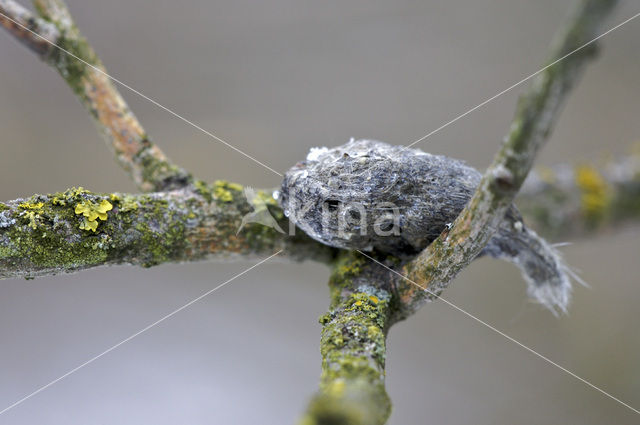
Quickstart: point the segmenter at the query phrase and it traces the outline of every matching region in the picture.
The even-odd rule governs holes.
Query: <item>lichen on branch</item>
[[[534,77],[529,90],[520,98],[515,117],[505,140],[483,177],[479,186],[471,200],[457,218],[450,229],[445,230],[437,239],[413,260],[407,263],[402,269],[402,273],[410,280],[405,283],[403,297],[409,314],[425,302],[440,294],[463,268],[467,266],[482,250],[494,234],[525,179],[539,150],[550,135],[560,109],[567,96],[581,75],[588,60],[594,56],[595,44],[582,48],[597,36],[600,25],[616,4],[617,0],[582,0],[554,41],[548,67]]]
[[[267,256],[281,249],[292,258],[332,262],[338,251],[313,241],[299,231],[293,236],[282,234],[274,227],[244,220],[257,206],[247,202],[241,186],[225,182],[205,184],[171,162],[152,142],[112,83],[95,52],[79,32],[62,0],[34,0],[39,17],[11,0],[0,0],[0,24],[59,72],[89,112],[115,152],[117,160],[143,191],[158,191],[151,194],[94,193],[81,188],[0,203],[0,278],[37,276],[80,270],[102,265],[123,264],[150,266],[162,263],[215,258],[227,260],[234,257]],[[305,425],[373,425],[385,423],[390,413],[390,402],[384,386],[385,340],[391,324],[415,312],[427,299],[437,296],[461,270],[478,255],[494,233],[528,173],[538,150],[550,133],[562,103],[594,50],[593,45],[564,57],[595,37],[600,23],[617,2],[613,0],[582,0],[554,45],[550,62],[564,58],[536,76],[530,90],[522,97],[509,134],[470,202],[451,226],[414,259],[400,265],[398,258],[379,256],[381,263],[403,273],[422,288],[403,280],[386,269],[354,253],[342,252],[330,280],[331,308],[320,320],[323,326],[321,346],[323,361],[320,391],[312,401],[301,423]],[[624,199],[631,199],[637,209],[638,185],[620,185],[611,190],[612,180],[584,167],[576,172],[574,186],[580,193],[581,214],[592,222],[603,222],[616,211],[625,211]],[[291,228],[282,211],[268,193],[258,192],[259,207],[266,209],[281,229]]]
[[[392,280],[388,272],[355,252],[344,252],[335,263],[329,283],[332,301],[329,311],[319,319],[323,327],[321,340],[322,370],[320,390],[310,404],[299,425],[380,425],[385,423],[391,411],[391,403],[384,386],[386,349],[386,336],[392,320],[393,302]]]
[[[290,236],[258,223],[247,223],[239,230],[244,216],[252,212],[255,207],[247,202],[241,186],[223,181],[217,181],[211,185],[201,182],[180,190],[137,195],[117,193],[95,193],[81,188],[71,189],[63,192],[0,203],[0,278],[17,277],[30,277],[75,271],[103,265],[128,264],[146,267],[168,262],[179,262],[213,259],[249,258],[269,255],[281,249],[292,259],[314,258],[319,261],[332,261],[335,251],[312,240],[300,232]],[[272,198],[267,207],[283,228],[288,228],[288,222]],[[263,204],[269,196],[260,193]]]
[[[139,188],[144,191],[163,191],[177,189],[189,185],[193,180],[191,174],[170,162],[164,153],[153,143],[108,76],[103,65],[89,43],[80,33],[63,2],[56,0],[36,0],[35,4],[40,17],[34,15],[26,9],[11,0],[0,0],[0,11],[9,17],[0,16],[0,23],[49,65],[56,69],[85,107],[98,127],[99,133],[103,135],[114,152],[117,161],[130,175]]]
[[[518,196],[516,202],[532,226],[549,236],[557,238],[562,237],[589,235],[596,231],[621,225],[629,221],[640,219],[640,145],[626,155],[620,158],[607,160],[602,164],[582,162],[575,164],[558,164],[552,167],[542,167],[535,170],[530,174]]]
[[[10,0],[0,0],[0,24],[17,39],[41,57],[47,58],[55,48],[53,44],[60,36],[60,32],[54,24],[43,19],[37,17],[30,11],[14,1]]]

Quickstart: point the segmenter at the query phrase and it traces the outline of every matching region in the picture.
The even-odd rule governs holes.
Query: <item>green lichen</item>
[[[74,92],[78,97],[85,98],[84,83],[85,78],[88,72],[93,71],[89,65],[96,66],[101,66],[100,62],[92,48],[84,38],[80,36],[75,25],[70,31],[58,25],[62,35],[57,39],[57,45],[61,49],[51,49],[51,53],[47,61],[57,69],[60,74]],[[68,55],[70,53],[76,57]]]
[[[193,178],[187,171],[163,159],[159,159],[151,149],[152,145],[145,136],[142,142],[144,146],[135,156],[134,161],[137,162],[142,170],[142,180],[153,190],[157,191],[178,189],[186,186],[192,182]]]
[[[63,268],[67,270],[73,270],[86,265],[99,264],[106,259],[106,251],[96,248],[96,237],[71,237],[66,230],[66,223],[77,223],[74,209],[72,205],[84,199],[89,192],[81,188],[74,188],[61,193],[45,196],[37,195],[28,200],[18,204],[18,209],[22,211],[19,216],[20,220],[18,224],[4,230],[5,242],[0,250],[0,259],[13,262],[29,262],[34,269],[43,268]]]
[[[172,208],[166,200],[156,199],[149,196],[140,196],[138,200],[137,214],[142,214],[143,220],[138,220],[135,224],[136,237],[139,241],[141,248],[141,263],[143,267],[149,267],[166,262],[185,251],[185,226],[181,211]]]
[[[123,212],[136,211],[138,208],[138,204],[134,197],[129,195],[125,195],[119,202],[119,208],[121,212]]]
[[[386,330],[390,323],[392,294],[381,285],[376,284],[369,261],[363,256],[354,252],[343,252],[334,263],[333,272],[329,282],[332,295],[331,309],[319,319],[323,327],[321,340],[322,370],[320,395],[313,402],[322,404],[322,409],[327,409],[340,417],[349,417],[357,423],[378,423],[379,418],[386,418],[390,411],[390,402],[384,387],[384,371],[386,352]],[[363,404],[344,402],[351,397],[357,397],[363,400]],[[325,414],[326,410],[318,410],[306,420],[316,420],[319,414]],[[374,409],[376,414],[369,418],[368,409]],[[337,408],[330,408],[329,404]]]
[[[154,230],[146,223],[140,223],[136,226],[136,230],[141,233],[140,238],[142,244],[145,248],[145,258],[142,264],[143,267],[151,267],[168,261],[172,256],[176,249],[184,246],[184,225],[181,223],[176,223],[168,227],[165,233],[161,233]]]
[[[10,258],[19,255],[19,252],[14,249],[15,248],[0,245],[0,260]]]
[[[363,267],[367,262],[366,258],[354,251],[345,251],[342,255],[338,256],[333,266],[333,270],[329,282],[332,305],[339,302],[344,288],[349,286],[352,282],[353,278],[357,277],[361,272]]]
[[[390,401],[384,387],[385,341],[385,330],[388,323],[390,294],[373,286],[362,286],[359,291],[342,297],[321,320],[323,327],[321,342],[322,365],[321,392],[312,402],[307,414],[302,421],[303,424],[383,424],[391,410]],[[340,263],[340,270],[335,274],[352,279],[352,273],[358,274],[360,267],[353,264]]]
[[[100,264],[104,262],[107,257],[107,252],[102,249],[96,249],[96,237],[92,236],[68,240],[66,233],[57,231],[52,227],[44,224],[34,225],[29,224],[30,232],[25,232],[20,226],[16,226],[6,231],[7,240],[12,242],[7,246],[3,246],[0,250],[0,259],[16,261],[27,261],[32,264],[34,269],[41,268],[60,268],[69,271],[88,265]],[[45,203],[41,217],[44,221],[48,221],[51,216]]]
[[[210,203],[211,202],[213,201],[213,191],[212,187],[205,182],[201,180],[195,180],[193,184],[194,186],[195,191],[199,194]]]
[[[4,203],[0,203],[0,212],[2,212],[6,210],[7,210],[11,209],[6,205]]]
[[[38,227],[38,223],[40,218],[40,215],[43,211],[44,203],[39,200],[37,196],[31,198],[33,199],[18,204],[18,209],[22,210],[20,216],[22,219],[30,228],[35,229]]]
[[[243,199],[243,185],[222,180],[216,180],[213,184],[209,185],[201,180],[195,180],[193,184],[195,191],[205,198],[209,202],[215,200],[228,203],[238,200]]]
[[[137,264],[149,266],[176,259],[185,254],[184,216],[188,212],[178,204],[169,205],[167,201],[149,195],[139,196],[112,194],[95,194],[80,188],[45,196],[36,196],[21,204],[19,221],[16,225],[1,229],[0,264],[11,264],[12,269],[27,269],[36,275],[42,270],[70,271],[94,265],[120,261],[124,257]],[[92,222],[100,232],[93,232]]]

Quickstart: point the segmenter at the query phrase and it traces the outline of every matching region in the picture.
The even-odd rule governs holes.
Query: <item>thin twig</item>
[[[142,126],[108,77],[104,67],[89,44],[80,33],[63,2],[56,0],[39,0],[35,2],[41,17],[37,18],[27,10],[11,0],[0,0],[0,22],[11,34],[37,54],[42,59],[57,70],[91,115],[98,127],[100,134],[104,135],[115,154],[117,161],[131,176],[139,188],[144,191],[163,191],[181,188],[191,183],[193,179],[189,173],[170,162],[163,152],[151,141]]]
[[[530,225],[538,231],[553,239],[591,235],[594,231],[612,228],[640,218],[640,146],[636,146],[636,151],[616,160],[609,159],[598,164],[583,162],[576,164],[559,164],[552,167],[541,167],[531,172],[516,199],[516,203]]]
[[[472,199],[455,221],[451,229],[444,232],[418,256],[403,267],[402,273],[423,288],[429,288],[429,293],[412,284],[404,284],[401,290],[402,301],[409,313],[446,288],[456,275],[478,255],[494,234],[529,172],[537,153],[550,134],[562,104],[581,75],[588,60],[594,56],[596,46],[592,44],[558,62],[535,77],[528,92],[520,98],[516,114],[507,137],[484,176]],[[554,61],[594,38],[604,19],[614,7],[618,0],[582,0],[554,42],[549,62]]]

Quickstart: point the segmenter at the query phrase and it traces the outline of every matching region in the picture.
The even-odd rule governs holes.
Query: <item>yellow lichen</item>
[[[232,195],[229,191],[224,188],[219,186],[214,189],[214,197],[218,200],[225,202],[230,202],[234,199]]]
[[[110,202],[105,199],[97,203],[89,201],[84,201],[77,204],[75,208],[75,214],[82,215],[85,217],[79,228],[81,229],[96,232],[98,225],[98,220],[106,221],[108,217],[107,212],[111,210],[113,206]]]
[[[233,202],[233,195],[232,191],[238,192],[242,192],[243,188],[242,186],[236,183],[231,183],[226,181],[220,180],[214,181],[213,197],[217,200],[224,202]]]
[[[231,190],[237,191],[241,191],[243,190],[243,186],[237,183],[228,182],[227,185],[227,187]]]
[[[30,227],[35,230],[37,227],[36,217],[37,217],[35,212],[33,211],[27,211],[23,214],[29,219],[29,227]]]
[[[542,181],[548,184],[554,184],[556,180],[556,176],[554,170],[548,167],[542,166],[541,166],[537,168],[538,175]]]
[[[575,177],[577,186],[581,189],[582,193],[581,199],[582,203],[582,208],[586,216],[592,219],[598,219],[603,216],[610,202],[609,188],[607,183],[597,169],[591,166],[584,165],[577,167]]]
[[[29,220],[28,226],[35,230],[37,227],[37,220],[39,216],[38,213],[42,212],[42,208],[44,207],[44,202],[30,202],[26,201],[28,202],[23,202],[18,205],[19,209],[26,210],[21,214]]]
[[[379,301],[378,297],[377,297],[373,295],[371,296],[369,296],[369,300],[375,304],[378,304],[379,302]]]
[[[367,327],[367,337],[372,340],[381,336],[382,336],[382,332],[379,327],[371,325]]]
[[[40,210],[44,206],[43,202],[32,203],[28,202],[23,202],[19,204],[19,208],[27,210]]]
[[[345,386],[345,380],[340,378],[328,384],[325,390],[326,393],[330,396],[338,398],[342,396],[344,392]]]
[[[96,221],[90,221],[85,218],[79,227],[80,229],[90,231],[96,232],[97,230],[98,222]]]
[[[53,205],[64,206],[66,206],[66,200],[57,196],[54,196],[51,201]]]

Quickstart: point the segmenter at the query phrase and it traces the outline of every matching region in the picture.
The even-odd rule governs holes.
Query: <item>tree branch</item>
[[[312,400],[300,425],[380,425],[385,423],[391,411],[391,403],[384,386],[386,349],[385,340],[391,322],[392,298],[391,276],[387,271],[354,252],[343,252],[333,269],[329,284],[331,292],[331,306],[327,314],[321,317],[320,321],[323,326],[321,342],[322,368],[320,391]]]
[[[259,191],[253,204],[248,203],[240,185],[219,181],[210,186],[199,182],[194,186],[175,191],[138,195],[119,194],[97,194],[81,189],[71,189],[61,193],[34,196],[28,199],[20,199],[0,204],[0,279],[19,276],[30,277],[76,271],[104,265],[129,264],[147,267],[162,263],[215,259],[229,260],[235,258],[264,257],[282,249],[290,258],[298,260],[309,258],[329,263],[335,256],[335,250],[314,241],[299,231],[294,237],[283,234],[273,228],[257,223],[246,223],[239,232],[244,216],[262,208],[277,219],[281,228],[288,229],[288,222],[269,193]]]
[[[401,273],[417,285],[389,273],[392,268],[375,267],[368,258],[343,256],[345,262],[336,264],[330,284],[332,292],[332,309],[321,320],[324,326],[322,339],[323,371],[320,393],[312,401],[302,425],[369,424],[384,424],[391,408],[384,387],[384,339],[371,340],[364,317],[380,320],[372,333],[387,334],[390,324],[411,314],[427,301],[438,296],[457,274],[479,254],[494,234],[529,172],[538,151],[550,133],[561,106],[594,51],[594,45],[580,48],[595,37],[600,23],[616,4],[616,0],[583,0],[559,36],[552,50],[552,64],[535,78],[529,91],[521,98],[509,134],[471,200],[455,221],[450,229],[444,232],[418,256],[400,268]],[[598,185],[583,177],[576,180],[580,187],[592,188]],[[373,312],[371,316],[360,316],[360,311],[365,308]],[[383,308],[378,307],[381,296],[385,301]],[[380,261],[394,261],[389,257]],[[565,56],[579,48],[573,55]]]
[[[258,192],[257,202],[247,203],[241,186],[223,182],[208,185],[194,180],[188,172],[170,163],[166,156],[148,140],[146,133],[111,82],[97,56],[79,32],[62,0],[34,0],[40,18],[11,0],[0,0],[0,24],[58,71],[86,107],[115,152],[118,161],[142,190],[159,192],[145,195],[98,194],[80,189],[0,203],[0,278],[23,276],[28,277],[80,270],[102,265],[129,264],[148,266],[163,263],[215,258],[265,256],[282,249],[294,259],[309,258],[329,262],[335,259],[338,251],[320,244],[302,234],[287,236],[259,223],[242,223],[246,215],[264,207],[284,230],[289,222],[268,192]],[[423,287],[418,288],[356,253],[341,252],[330,280],[332,299],[329,312],[321,318],[323,369],[320,389],[301,422],[305,425],[373,425],[386,423],[391,404],[384,388],[385,339],[391,324],[413,313],[426,301],[440,294],[458,272],[472,261],[489,241],[527,176],[537,152],[550,133],[561,105],[580,74],[588,58],[595,52],[592,44],[546,69],[535,78],[529,92],[522,97],[508,137],[481,181],[476,193],[454,224],[413,260],[401,267],[390,258],[380,259]],[[551,202],[541,216],[553,218],[547,228],[563,227],[579,210],[584,222],[606,223],[618,218],[632,205],[634,214],[640,215],[637,173],[620,181],[614,171],[599,173],[582,167],[566,178],[557,173],[553,182],[538,178],[521,198],[526,211],[527,196],[554,198],[559,192],[568,195],[562,215]],[[613,7],[617,0],[583,0],[554,45],[552,61],[561,58],[594,38],[600,23]],[[638,161],[627,169],[638,171]]]
[[[60,36],[60,32],[56,26],[51,23],[37,17],[28,10],[16,2],[8,0],[0,0],[0,11],[4,16],[0,15],[0,24],[16,38],[41,57],[48,57],[55,48],[51,43],[55,43]]]
[[[401,289],[401,297],[408,314],[417,309],[425,302],[439,295],[463,268],[467,266],[483,249],[495,232],[529,172],[537,153],[550,134],[561,106],[581,74],[588,59],[594,56],[595,44],[576,50],[596,37],[600,24],[616,4],[617,0],[582,0],[553,45],[550,63],[554,63],[535,77],[528,92],[520,98],[516,114],[507,137],[492,163],[485,173],[479,186],[471,200],[455,221],[451,229],[444,232],[418,256],[403,267],[401,273],[421,287],[405,282]]]
[[[603,166],[597,166],[586,163],[575,166],[567,164],[535,170],[528,176],[516,200],[518,206],[527,219],[529,224],[541,232],[553,238],[592,234],[594,231],[620,225],[628,221],[640,219],[640,149],[619,160],[610,161]]]
[[[141,125],[107,75],[104,67],[91,47],[80,33],[63,2],[58,0],[38,0],[34,2],[41,17],[37,17],[21,6],[10,0],[0,0],[0,22],[12,35],[28,47],[47,63],[55,68],[87,109],[114,152],[118,162],[130,175],[139,188],[144,191],[163,191],[181,188],[191,183],[193,179],[188,172],[170,162],[161,150],[152,143]]]
[[[78,189],[73,197],[74,190],[46,196],[37,195],[0,204],[0,278],[52,274],[75,271],[102,265],[119,264],[150,265],[167,262],[192,261],[205,258],[250,257],[269,253],[284,247],[286,253],[297,260],[312,259],[323,262],[331,261],[339,252],[312,240],[297,229],[297,236],[289,237],[255,222],[235,236],[244,216],[266,207],[282,229],[288,229],[289,223],[267,190],[258,190],[256,200],[251,206],[244,197],[241,185],[219,181],[210,186],[197,180],[194,185],[178,191],[144,195],[112,194],[95,194]],[[640,151],[607,165],[600,170],[590,165],[571,166],[566,164],[535,170],[530,174],[517,198],[518,204],[531,225],[548,236],[580,236],[598,229],[620,226],[628,221],[640,219]],[[188,221],[198,248],[188,250],[189,243],[176,242],[169,254],[163,257],[153,254],[153,241],[163,244],[160,226],[183,226],[184,214],[166,216],[172,221],[153,225],[157,234],[143,238],[143,230],[150,220],[158,221],[161,217],[147,212],[161,213],[160,208],[169,208],[170,212],[180,210],[193,217]],[[85,217],[75,213],[75,206],[87,200],[97,205],[103,200],[109,201],[115,209],[107,211],[109,226],[98,219],[96,233],[79,228]],[[120,241],[126,238],[127,249],[140,251],[140,255],[131,255],[125,250],[78,250],[87,244],[92,246],[103,238]],[[127,233],[133,224],[123,227],[119,220],[127,222],[133,217],[140,229],[139,239],[132,239]],[[59,236],[58,242],[38,236],[54,229],[46,226],[52,221],[56,223],[54,232],[48,237]],[[55,198],[64,198],[68,208],[52,208],[65,206],[52,204]],[[30,262],[16,262],[16,257],[30,258]],[[33,256],[33,252],[41,252],[42,256]],[[196,216],[206,221],[193,221]],[[226,234],[231,241],[223,240]],[[111,232],[103,232],[108,226]],[[42,202],[42,207],[33,208]]]

